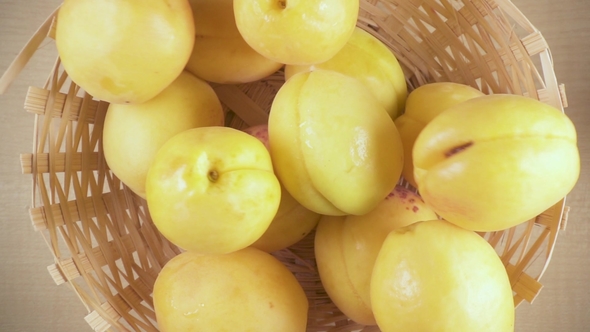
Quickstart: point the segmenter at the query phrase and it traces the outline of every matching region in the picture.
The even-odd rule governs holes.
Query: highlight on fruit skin
[[[146,102],[138,104],[109,104],[103,125],[102,142],[104,157],[111,171],[129,188],[140,197],[146,198],[145,183],[149,168],[159,148],[169,139],[176,134],[188,129],[205,126],[222,126],[224,122],[224,115],[221,103],[212,87],[206,82],[187,71],[183,71],[172,83],[156,96]]]
[[[385,44],[368,32],[357,26],[348,41],[336,54],[327,61],[317,64],[301,66],[293,65],[286,65],[284,71],[286,80],[297,73],[319,69],[332,70],[354,77],[362,81],[382,104],[392,119],[396,119],[403,113],[408,92],[407,86],[403,70],[395,55]]]
[[[281,184],[281,200],[277,212],[268,228],[260,238],[254,242],[251,246],[267,252],[272,252],[284,249],[298,242],[314,230],[320,219],[321,215],[306,208],[296,201],[290,193]],[[268,149],[270,144],[268,134],[268,124],[261,124],[244,129],[245,132],[259,139]]]
[[[452,82],[436,82],[422,85],[411,91],[408,96],[406,101],[404,113],[395,119],[395,123],[400,135],[403,144],[404,154],[404,163],[402,174],[405,180],[415,188],[418,188],[414,175],[414,167],[412,151],[416,140],[418,136],[425,126],[437,116],[449,108],[457,104],[473,98],[482,96],[485,94],[477,89],[468,85]]]
[[[507,272],[500,258],[492,246],[477,233],[464,229],[446,221],[437,219],[419,222],[394,230],[388,234],[380,250],[372,272],[370,288],[371,303],[379,328],[385,332],[402,332],[411,331],[434,332],[479,331],[484,332],[514,332],[515,311],[512,288]]]
[[[224,254],[200,254],[192,252],[185,252],[176,256],[166,263],[158,275],[153,288],[153,304],[160,331],[165,332],[194,331],[209,331],[213,328],[217,331],[258,331],[262,330],[288,332],[302,332],[306,330],[309,302],[301,285],[290,270],[280,261],[272,255],[257,249],[249,247],[232,253]]]
[[[325,0],[321,1],[311,0],[284,0],[280,1],[256,0],[233,0],[236,26],[246,42],[255,50],[263,56],[279,63],[301,65],[309,65],[323,62],[331,58],[344,46],[351,35],[356,25],[360,9],[360,0]]]
[[[317,213],[327,215],[364,214],[369,212],[390,193],[400,178],[403,160],[402,144],[395,125],[383,107],[363,83],[356,79],[334,71],[326,70],[317,70],[297,74],[284,83],[274,98],[268,120],[271,158],[278,178],[288,191],[300,204]]]
[[[416,140],[413,152],[416,179],[421,196],[441,217],[464,228],[477,231],[496,231],[510,228],[537,216],[555,204],[568,194],[577,182],[580,171],[580,157],[577,145],[577,134],[573,123],[564,113],[553,107],[531,98],[515,95],[498,94],[477,97],[456,105],[434,118],[422,131]]]
[[[209,126],[186,130],[170,138],[158,151],[148,171],[146,182],[146,198],[151,218],[157,229],[172,243],[184,250],[210,254],[218,254],[229,253],[250,246],[266,231],[277,212],[280,201],[281,189],[279,181],[275,175],[268,150],[258,139],[237,129],[219,126]]]
[[[187,64],[186,69],[206,81],[222,84],[233,84],[253,82],[264,78],[280,69],[283,64],[267,58],[257,52],[248,45],[239,32],[235,23],[233,4],[233,0],[189,0],[195,21],[195,43],[190,57]]]
[[[150,0],[108,1],[102,0],[65,0],[61,6],[57,15],[55,36],[56,44],[61,63],[71,79],[84,90],[97,99],[111,103],[132,104],[145,102],[158,94],[170,84],[183,70],[190,56],[194,42],[194,21],[188,0],[154,1]]]
[[[370,298],[370,283],[373,267],[383,242],[390,232],[420,221],[435,219],[438,217],[416,193],[398,184],[391,192],[377,207],[367,214],[359,216],[322,216],[316,230],[314,241],[314,250],[318,273],[323,286],[332,301],[348,318],[362,325],[375,325],[376,321],[372,309]]]

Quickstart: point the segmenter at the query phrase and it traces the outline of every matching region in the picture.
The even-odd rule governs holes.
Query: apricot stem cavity
[[[213,170],[209,171],[208,175],[207,175],[210,182],[216,182],[218,180],[219,176],[218,172],[216,170]]]

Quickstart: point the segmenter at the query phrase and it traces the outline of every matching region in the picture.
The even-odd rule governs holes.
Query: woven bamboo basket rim
[[[32,177],[32,204],[30,215],[34,229],[38,231],[55,259],[47,268],[56,285],[69,284],[89,312],[85,319],[94,331],[158,331],[151,295],[157,274],[166,262],[182,251],[162,237],[152,224],[146,202],[134,194],[110,172],[102,154],[101,143],[102,126],[108,103],[95,99],[69,80],[58,57],[44,87],[30,87],[23,108],[34,115],[33,151],[20,156],[22,172]],[[430,82],[450,81],[474,86],[487,94],[506,93],[528,96],[563,110],[568,106],[564,86],[557,82],[549,47],[542,35],[510,0],[361,0],[358,26],[381,40],[397,57],[404,70],[409,90]],[[515,307],[524,301],[532,302],[543,287],[540,281],[550,261],[559,232],[565,228],[569,209],[564,198],[535,218],[507,230],[480,234],[494,247],[506,267],[513,289]],[[272,253],[294,273],[304,288],[310,302],[308,331],[380,331],[376,326],[362,326],[351,321],[335,307],[325,292],[318,277],[313,257],[313,232],[290,248]],[[241,129],[266,122],[273,98],[285,79],[280,71],[260,81],[247,84],[231,85],[212,84],[224,107],[227,126]],[[57,8],[39,28],[0,79],[0,95],[5,91],[44,41],[53,39]],[[409,187],[402,178],[399,184]]]

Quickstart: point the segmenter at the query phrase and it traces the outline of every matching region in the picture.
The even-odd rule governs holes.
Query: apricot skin
[[[472,99],[448,109],[429,123],[420,134],[415,143],[413,154],[416,169],[414,174],[422,197],[441,217],[459,226],[476,231],[495,231],[509,228],[535,217],[556,203],[571,191],[577,181],[580,171],[580,161],[575,127],[569,118],[562,112],[548,105],[530,98],[514,95],[490,95]]]

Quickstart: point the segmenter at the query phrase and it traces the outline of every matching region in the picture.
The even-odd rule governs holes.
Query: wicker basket
[[[88,310],[86,321],[95,331],[118,330],[157,331],[151,293],[156,276],[165,263],[181,251],[161,236],[151,222],[146,202],[135,195],[110,172],[101,150],[102,127],[108,104],[94,99],[69,80],[58,59],[44,87],[31,87],[25,99],[25,109],[34,115],[33,152],[21,155],[22,173],[31,175],[33,188],[30,214],[34,228],[42,235],[55,259],[47,269],[57,285],[70,284]],[[549,49],[542,35],[509,0],[361,0],[359,26],[376,36],[392,50],[402,64],[410,90],[427,82],[450,81],[472,85],[485,93],[509,93],[529,96],[563,110],[567,105],[563,86],[557,84]],[[531,303],[543,286],[538,282],[549,262],[559,231],[564,228],[568,209],[564,199],[535,218],[509,230],[482,234],[496,249],[507,269],[513,287],[515,307],[524,300]],[[297,244],[273,254],[286,264],[300,280],[310,300],[308,331],[379,331],[376,327],[361,326],[350,321],[334,306],[323,289],[314,264],[313,233]],[[285,80],[280,72],[258,82],[240,85],[213,85],[226,111],[226,125],[239,129],[266,122],[273,96]],[[0,93],[7,87],[46,38],[52,38],[56,10],[39,29],[0,80]]]

